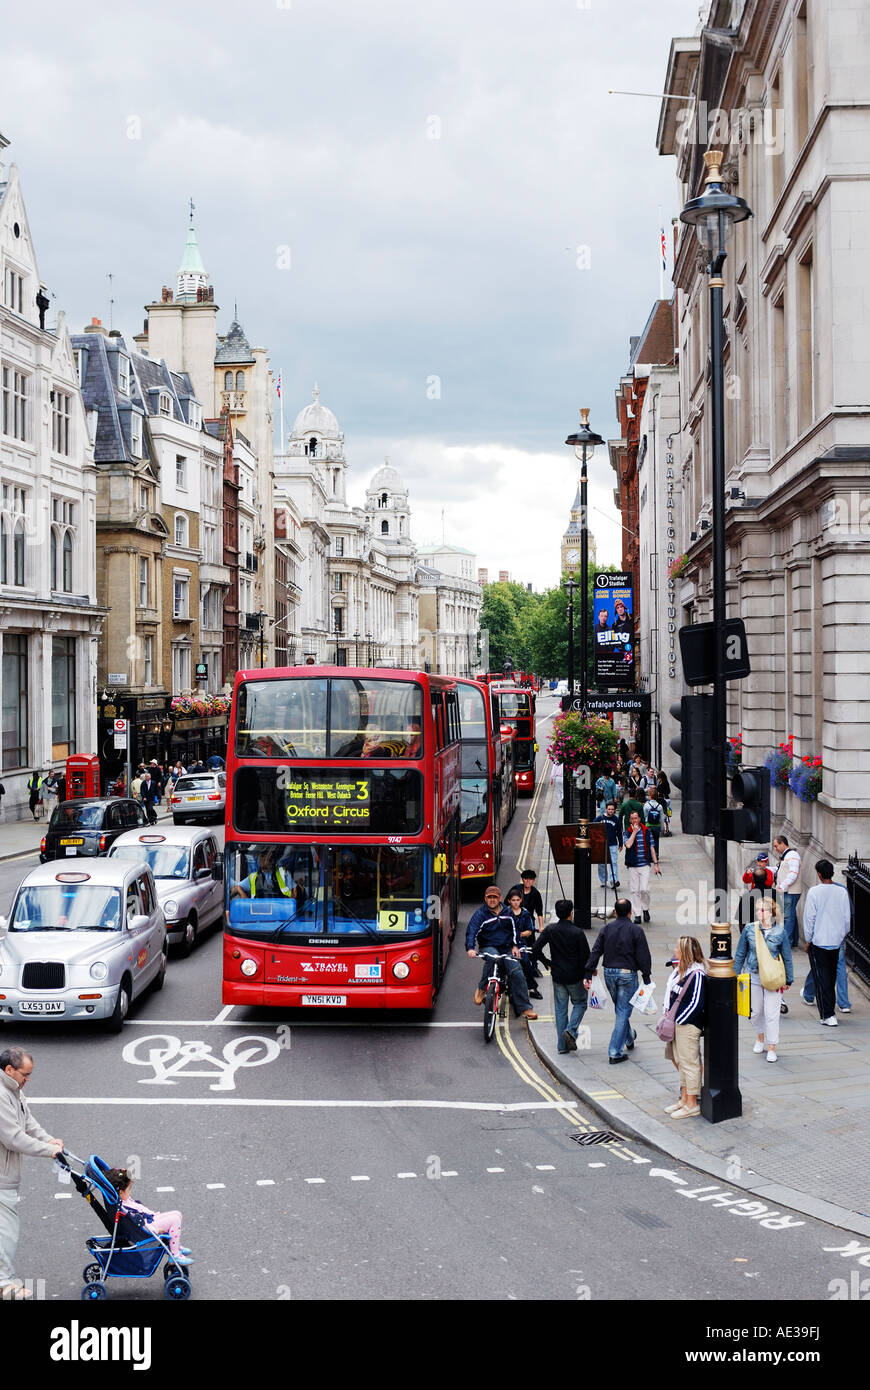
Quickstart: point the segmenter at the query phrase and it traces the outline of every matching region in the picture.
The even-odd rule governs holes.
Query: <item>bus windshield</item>
[[[321,845],[293,843],[235,844],[230,855],[228,882],[229,904],[227,929],[232,935],[276,940],[301,935],[405,936],[428,932],[427,885],[431,877],[431,851],[421,847]]]
[[[414,682],[352,677],[297,677],[251,681],[240,685],[237,699],[235,752],[238,757],[293,758],[413,758],[422,756],[422,688]]]
[[[499,692],[498,699],[501,719],[513,719],[520,715],[531,716],[531,700],[528,694],[517,691]]]

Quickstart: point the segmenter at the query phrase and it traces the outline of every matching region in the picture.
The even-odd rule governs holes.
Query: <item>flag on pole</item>
[[[276,389],[277,389],[277,394],[280,400],[281,395],[282,377],[280,371],[279,373]],[[664,236],[664,232],[662,235]]]
[[[660,246],[662,262],[662,269],[664,272],[667,268],[666,243],[666,239],[664,227],[661,227],[660,238]]]

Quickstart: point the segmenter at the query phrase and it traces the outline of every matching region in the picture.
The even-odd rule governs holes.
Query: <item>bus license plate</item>
[[[65,1003],[61,1001],[24,1001],[19,1003],[19,1009],[22,1014],[26,1013],[33,1014],[59,1014],[65,1012]]]
[[[302,1006],[324,1006],[337,1007],[346,1006],[347,1002],[347,996],[337,995],[306,994],[302,996]]]

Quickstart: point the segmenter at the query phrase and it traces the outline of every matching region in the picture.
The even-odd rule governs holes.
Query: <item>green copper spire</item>
[[[179,270],[179,275],[202,275],[207,281],[207,274],[199,249],[193,221],[194,203],[191,198],[190,203],[190,221],[184,254]]]

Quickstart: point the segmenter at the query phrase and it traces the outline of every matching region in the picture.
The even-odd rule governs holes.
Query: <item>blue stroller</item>
[[[180,1267],[173,1262],[167,1237],[145,1230],[145,1219],[140,1213],[122,1212],[118,1193],[108,1178],[109,1166],[95,1154],[85,1160],[65,1151],[56,1157],[56,1162],[70,1173],[73,1184],[90,1205],[108,1234],[87,1239],[86,1246],[95,1259],[83,1269],[84,1285],[80,1296],[85,1301],[95,1301],[107,1298],[107,1281],[110,1277],[149,1278],[158,1270],[165,1256],[164,1277],[164,1295],[171,1300],[187,1300],[192,1292],[188,1266]],[[81,1172],[76,1172],[69,1160],[79,1165]]]

